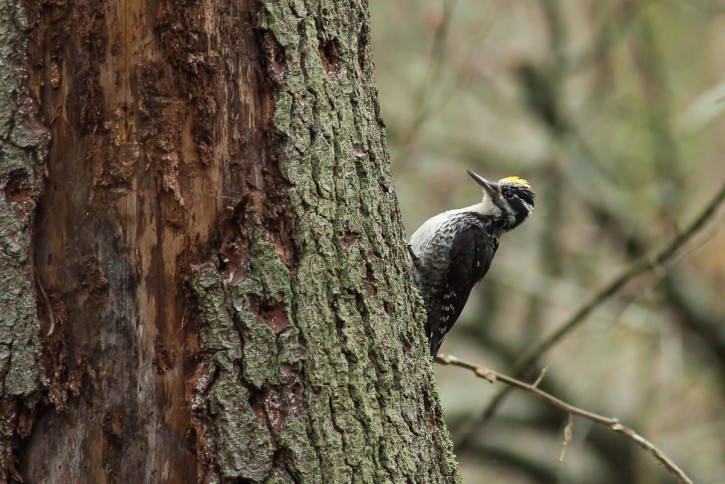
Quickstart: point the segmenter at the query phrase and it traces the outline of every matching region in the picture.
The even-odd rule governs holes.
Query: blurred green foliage
[[[654,254],[690,222],[725,181],[725,1],[615,0],[375,1],[371,2],[376,75],[399,199],[409,235],[428,217],[445,210],[473,204],[481,193],[464,171],[468,168],[494,180],[511,174],[527,178],[537,192],[537,208],[531,220],[504,239],[490,272],[470,299],[466,311],[440,350],[505,372],[521,353],[550,333],[616,275],[640,258]],[[658,445],[697,482],[724,482],[725,468],[725,218],[721,209],[670,263],[634,280],[541,359],[550,366],[542,387],[576,405],[619,418]],[[479,416],[500,388],[482,383],[460,369],[437,366],[437,373],[465,482],[516,482],[648,483],[673,482],[652,457],[625,439],[577,419],[564,462],[558,462],[566,416],[527,395],[515,394],[490,421]]]

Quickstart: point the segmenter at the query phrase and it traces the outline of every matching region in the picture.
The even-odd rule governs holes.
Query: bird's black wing
[[[429,318],[430,328],[430,346],[432,357],[436,354],[442,342],[443,338],[457,320],[463,310],[471,291],[482,279],[488,271],[498,246],[498,237],[491,236],[482,225],[475,224],[465,229],[454,238],[449,253],[450,264],[448,269],[446,282],[436,300],[440,302],[440,306],[435,308],[435,317]]]

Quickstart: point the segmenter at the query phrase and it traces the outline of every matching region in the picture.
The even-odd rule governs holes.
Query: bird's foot
[[[403,240],[400,245],[401,249],[407,251],[411,258],[412,262],[416,262],[418,261],[418,257],[417,256],[414,252],[412,248],[411,244],[410,244],[404,240]]]

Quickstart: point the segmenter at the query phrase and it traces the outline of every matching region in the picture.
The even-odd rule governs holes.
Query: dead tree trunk
[[[0,181],[4,187],[0,215],[0,480],[36,482],[270,482],[453,482],[458,472],[443,421],[421,325],[423,315],[411,281],[375,90],[365,2],[325,0],[274,1],[86,0],[40,2],[0,0],[2,80],[0,87]]]

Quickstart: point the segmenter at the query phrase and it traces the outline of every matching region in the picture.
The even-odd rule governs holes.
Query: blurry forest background
[[[504,239],[485,282],[473,292],[463,316],[440,350],[504,372],[527,349],[550,334],[632,263],[661,249],[695,218],[725,181],[725,1],[706,0],[457,0],[372,0],[371,5],[376,74],[398,194],[408,235],[435,213],[476,203],[482,192],[464,171],[468,168],[494,180],[511,174],[529,179],[538,196],[534,217]],[[541,387],[580,407],[618,418],[660,447],[697,482],[723,482],[725,471],[725,212],[722,208],[668,263],[634,279],[540,360],[549,369]],[[435,366],[446,415],[466,482],[660,483],[674,481],[651,456],[623,437],[578,418],[563,463],[558,462],[567,415],[519,391],[514,391],[491,420],[481,414],[503,385],[491,385],[460,368]],[[537,371],[523,378],[533,382]]]

